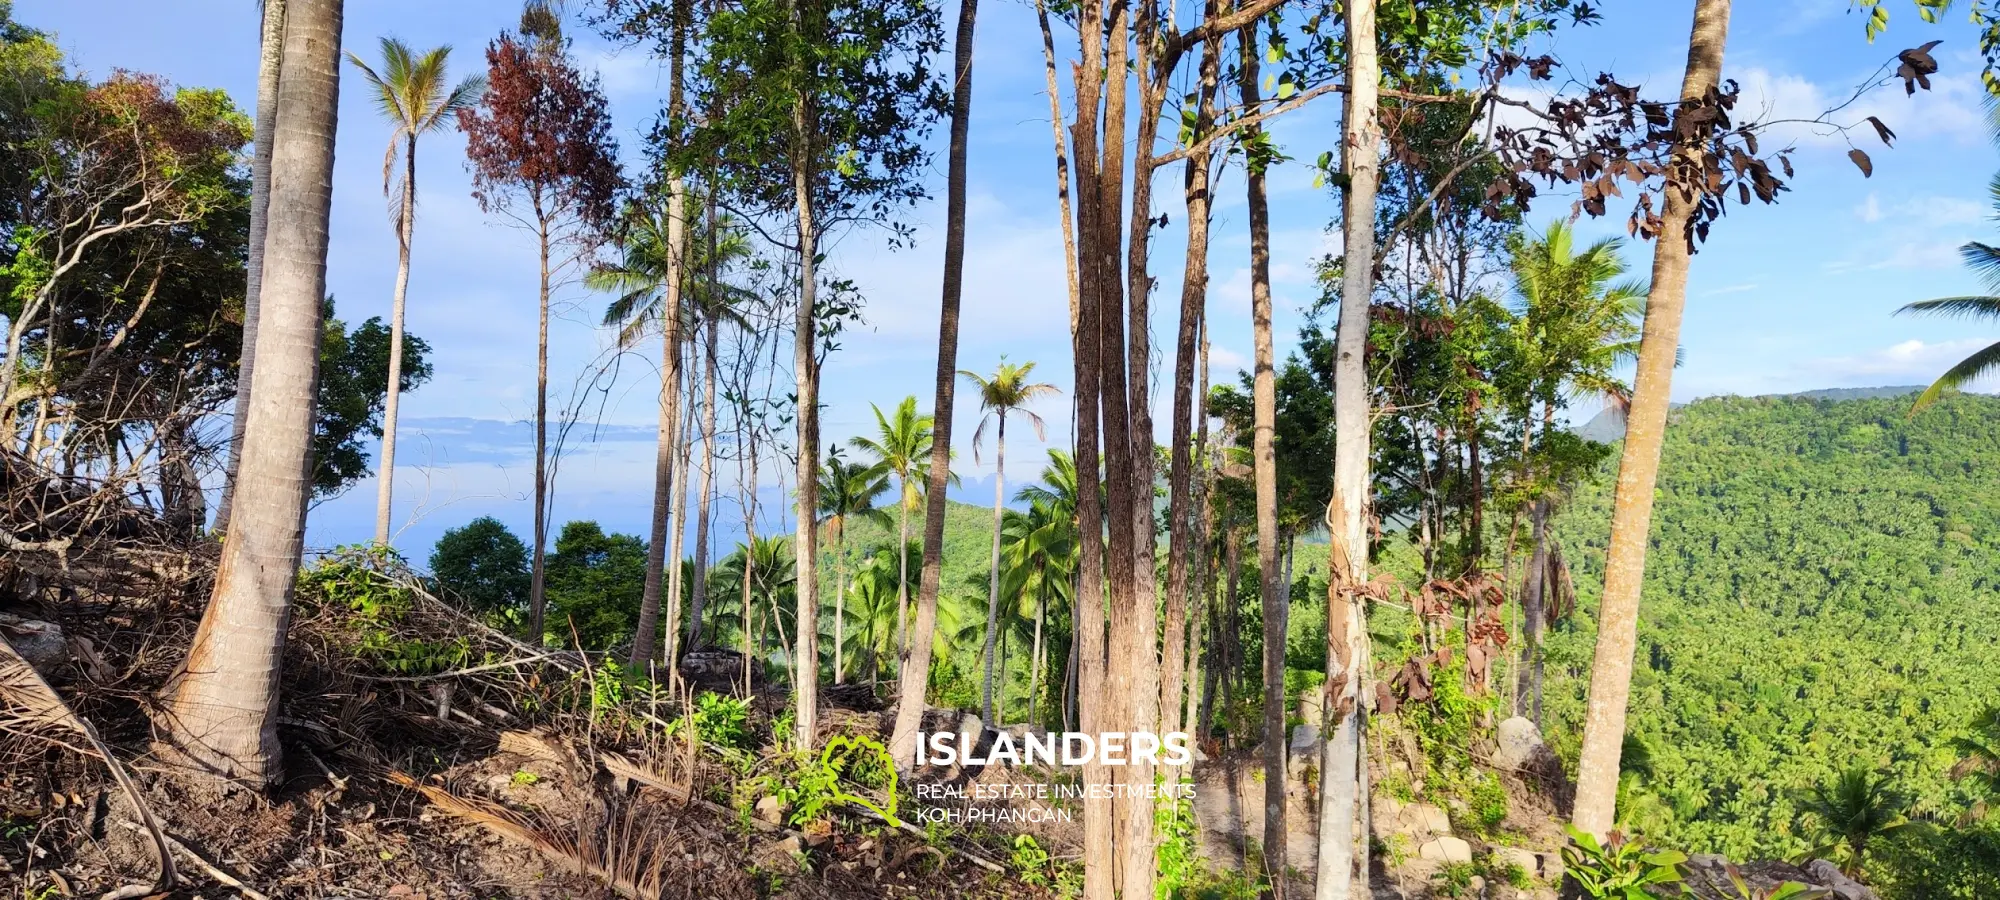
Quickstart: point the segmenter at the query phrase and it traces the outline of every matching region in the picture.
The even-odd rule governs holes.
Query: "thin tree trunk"
[[[712,312],[708,322],[704,361],[704,386],[701,477],[696,516],[696,542],[692,580],[693,595],[686,627],[685,650],[697,647],[707,599],[707,575],[710,541],[709,527],[711,514],[714,466],[714,447],[717,434],[716,389],[719,342],[719,322]],[[712,194],[709,209],[710,232],[712,236],[715,217]]]
[[[257,102],[253,134],[252,187],[247,251],[242,348],[237,379],[225,481],[214,526],[217,532],[225,533],[234,507],[233,500],[252,397],[256,342],[258,337],[266,237],[268,230],[274,136],[279,110],[278,97],[282,65],[287,0],[264,0],[261,31]]]
[[[388,546],[390,539],[394,469],[401,380],[406,300],[412,250],[416,168],[416,138],[410,134],[406,146],[406,167],[398,226],[399,262],[392,307],[388,376],[383,418],[383,430],[378,468],[377,514],[375,540],[378,545]]]
[[[800,241],[800,297],[795,329],[794,364],[797,405],[797,452],[795,537],[796,583],[794,674],[795,746],[808,750],[816,744],[817,714],[817,650],[816,529],[814,525],[819,444],[816,326],[816,221],[812,203],[808,157],[799,152],[809,145],[803,98],[794,106],[795,154],[793,177]]]
[[[535,432],[536,448],[534,486],[535,501],[530,589],[530,642],[540,646],[546,632],[545,609],[547,521],[547,423],[548,331],[550,292],[550,245],[549,226],[538,197],[536,204],[540,256],[538,316],[537,382]]]
[[[994,678],[995,644],[999,610],[1001,537],[1004,507],[1004,434],[1007,411],[1003,408],[997,411],[995,499],[993,517],[993,533],[990,556],[989,599],[983,655],[984,665],[982,699],[982,716],[988,724],[996,724],[994,701]]]
[[[908,529],[909,507],[907,500],[908,486],[899,485],[898,540],[897,550],[898,562],[897,603],[898,610],[896,634],[899,659],[907,656],[909,647],[908,558],[907,550],[909,541]]]
[[[663,657],[669,670],[669,683],[678,678],[678,671],[673,662],[681,656],[678,621],[681,617],[686,588],[681,567],[685,546],[689,472],[692,447],[687,437],[693,430],[693,408],[677,413],[673,442],[678,455],[673,472],[672,516],[668,550],[662,575],[667,579],[667,601],[661,628],[666,644]],[[679,382],[687,370],[687,359],[676,366],[676,394],[684,393],[687,386]]]
[[[1365,609],[1356,589],[1368,579],[1369,448],[1371,423],[1365,355],[1373,286],[1374,231],[1381,134],[1377,106],[1380,72],[1377,51],[1374,0],[1352,0],[1347,4],[1348,94],[1343,160],[1347,183],[1343,213],[1345,267],[1335,350],[1335,447],[1333,496],[1326,518],[1331,526],[1327,612],[1325,735],[1321,773],[1321,799],[1316,897],[1320,900],[1344,900],[1351,896],[1355,855],[1354,826],[1359,795],[1359,752],[1367,637]]]
[[[1190,564],[1199,554],[1195,524],[1196,504],[1192,487],[1194,464],[1192,441],[1194,410],[1199,401],[1194,395],[1198,345],[1205,321],[1209,224],[1209,152],[1202,148],[1185,161],[1184,196],[1188,227],[1175,358],[1172,413],[1170,433],[1168,585],[1165,613],[1166,642],[1162,662],[1161,712],[1163,732],[1183,732],[1184,687],[1193,682],[1187,671],[1193,667],[1185,638],[1189,623]],[[1205,41],[1200,66],[1199,99],[1193,133],[1198,139],[1211,128],[1220,68],[1220,34]],[[1216,3],[1212,0],[1205,5],[1205,18],[1213,17]]]
[[[847,559],[845,547],[845,520],[833,531],[836,563],[836,605],[834,625],[835,646],[833,655],[834,675],[834,685],[845,684],[845,648],[844,605],[847,587]]]
[[[1672,374],[1684,309],[1692,237],[1688,226],[1700,192],[1687,186],[1689,179],[1701,177],[1704,143],[1684,140],[1669,170],[1637,367],[1616,489],[1587,715],[1579,758],[1575,826],[1600,838],[1611,830],[1636,639],[1637,617],[1652,509],[1667,416]],[[1682,107],[1702,101],[1718,83],[1731,10],[1730,0],[1696,0],[1683,93]]]
[[[1541,715],[1538,702],[1539,687],[1534,678],[1536,663],[1539,658],[1546,615],[1547,524],[1548,502],[1545,498],[1536,498],[1530,506],[1533,547],[1521,592],[1523,621],[1523,663],[1516,677],[1516,715],[1532,717],[1539,728]]]
[[[1288,855],[1286,820],[1288,743],[1286,734],[1285,647],[1288,613],[1280,571],[1281,549],[1277,515],[1276,463],[1274,454],[1275,390],[1269,250],[1269,214],[1263,167],[1252,165],[1246,177],[1250,234],[1253,337],[1253,422],[1252,445],[1258,560],[1263,617],[1263,751],[1265,771],[1263,846],[1265,874],[1274,895],[1282,899]],[[1247,109],[1260,104],[1258,26],[1245,29],[1240,63],[1242,100]],[[1249,140],[1261,129],[1250,128]]]
[[[1040,677],[1045,664],[1043,634],[1046,610],[1046,586],[1037,592],[1036,614],[1031,657],[1031,671],[1028,695],[1029,704],[1027,721],[1031,724],[1039,725],[1038,717]]]
[[[918,734],[925,705],[941,578],[947,489],[950,472],[953,408],[957,375],[958,334],[966,237],[966,184],[977,0],[961,0],[954,44],[954,89],[952,97],[947,179],[947,220],[942,275],[937,366],[935,376],[932,453],[926,494],[922,573],[912,638],[898,649],[899,696],[889,750],[898,767],[913,767],[916,758]],[[905,535],[898,555],[906,555],[907,539]]]
[[[178,751],[203,771],[264,786],[276,785],[284,771],[276,728],[283,653],[294,585],[302,554],[324,290],[339,89],[339,52],[343,10],[341,0],[294,0],[285,31],[285,68],[277,102],[289,111],[273,135],[273,208],[280,211],[269,232],[265,283],[269,289],[259,334],[262,385],[248,411],[237,499],[239,524],[226,538],[212,595],[166,709],[165,730]]]
[[[682,295],[685,278],[687,240],[684,179],[679,171],[667,172],[667,268],[661,308],[662,352],[651,530],[639,615],[628,663],[635,669],[648,667],[658,652],[661,597],[667,565],[678,566],[678,553],[668,562],[669,526],[683,532],[684,521],[673,515],[673,487],[680,420]],[[683,111],[683,62],[686,41],[685,0],[673,3],[667,124],[676,127]]]

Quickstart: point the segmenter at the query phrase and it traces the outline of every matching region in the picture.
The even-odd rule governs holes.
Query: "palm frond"
[[[2000,368],[2000,341],[1975,352],[1948,370],[1921,394],[1913,404],[1910,415],[1913,416],[1936,401],[1946,391],[1956,390],[1973,381]]]

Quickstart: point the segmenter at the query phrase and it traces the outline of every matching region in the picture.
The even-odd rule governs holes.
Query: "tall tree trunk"
[[[1253,422],[1252,445],[1258,562],[1263,619],[1263,750],[1265,773],[1263,848],[1265,872],[1276,896],[1283,897],[1288,854],[1286,820],[1288,743],[1286,734],[1285,647],[1288,613],[1282,574],[1274,441],[1276,411],[1270,277],[1269,214],[1263,167],[1252,165],[1246,177],[1250,236],[1253,336]],[[1242,98],[1246,109],[1259,105],[1259,26],[1245,29],[1240,60]],[[1245,139],[1253,139],[1260,128],[1252,127]]]
[[[1616,489],[1584,737],[1579,756],[1575,826],[1600,838],[1612,828],[1636,638],[1637,617],[1651,515],[1667,417],[1672,375],[1683,314],[1692,238],[1688,226],[1700,192],[1684,185],[1703,174],[1704,142],[1684,140],[1669,168],[1637,368]],[[1683,110],[1702,101],[1718,83],[1731,11],[1730,0],[1696,0],[1682,99]]]
[[[816,222],[811,185],[812,145],[804,97],[797,98],[793,107],[793,181],[800,245],[800,296],[795,328],[794,367],[797,408],[795,552],[796,586],[794,673],[795,747],[811,749],[816,744],[817,714],[818,618],[816,572],[817,562],[815,521],[819,443],[818,374],[816,326]]]
[[[847,588],[847,559],[845,545],[845,523],[842,519],[833,532],[833,542],[835,546],[836,572],[836,604],[834,624],[835,645],[833,654],[834,684],[845,684],[845,649],[844,604]]]
[[[1381,136],[1377,102],[1381,76],[1377,52],[1375,0],[1351,0],[1347,5],[1348,93],[1342,154],[1347,183],[1343,213],[1344,266],[1336,341],[1334,402],[1335,448],[1332,498],[1326,518],[1330,525],[1326,665],[1325,738],[1322,752],[1318,860],[1316,895],[1319,900],[1343,900],[1351,896],[1355,856],[1354,825],[1358,798],[1360,733],[1367,652],[1366,610],[1356,589],[1368,579],[1367,509],[1369,504],[1371,421],[1365,356],[1374,283],[1375,217]]]
[[[712,310],[707,322],[704,358],[704,387],[702,439],[702,468],[696,516],[696,545],[694,555],[692,581],[693,594],[686,626],[685,650],[697,648],[707,597],[707,569],[709,553],[714,465],[714,448],[717,432],[716,391],[720,323]],[[710,194],[708,219],[712,236],[715,220],[714,197]],[[711,275],[711,286],[717,280]],[[711,245],[711,260],[715,254]]]
[[[1546,498],[1535,498],[1530,507],[1533,546],[1522,589],[1523,641],[1523,663],[1516,677],[1516,715],[1531,717],[1539,727],[1541,720],[1541,711],[1538,704],[1539,686],[1535,681],[1534,673],[1540,656],[1546,613],[1547,528],[1548,502]]]
[[[388,378],[385,399],[381,446],[377,469],[378,489],[375,543],[387,547],[390,539],[394,469],[401,380],[406,300],[412,251],[416,166],[416,139],[413,133],[407,138],[404,182],[398,224],[399,261],[392,306]]]
[[[1188,631],[1184,709],[1187,717],[1194,717],[1198,708],[1200,691],[1196,677],[1201,659],[1202,638],[1205,626],[1212,633],[1213,629],[1208,617],[1213,606],[1213,558],[1210,548],[1213,525],[1213,507],[1209,501],[1209,470],[1210,466],[1207,397],[1209,382],[1209,338],[1204,314],[1199,353],[1199,384],[1195,400],[1197,410],[1193,491],[1195,511],[1193,525],[1194,537],[1189,550],[1196,555],[1198,563],[1191,588],[1201,605],[1190,618]],[[1207,727],[1204,720],[1199,723],[1188,723],[1184,730],[1197,734]],[[1214,662],[1212,657],[1207,661],[1212,669]]]
[[[909,518],[908,485],[899,485],[898,541],[897,548],[898,566],[897,605],[898,611],[896,633],[899,660],[908,654],[910,630],[908,584],[908,568]]]
[[[1184,196],[1188,227],[1176,348],[1170,440],[1168,577],[1161,696],[1162,731],[1183,732],[1184,688],[1191,683],[1192,657],[1184,638],[1189,625],[1190,563],[1203,558],[1195,522],[1197,507],[1192,484],[1194,476],[1194,410],[1201,400],[1194,396],[1199,338],[1205,323],[1209,226],[1209,153],[1204,147],[1185,161]],[[1213,121],[1220,66],[1221,36],[1217,34],[1204,42],[1196,120],[1192,132],[1197,139],[1206,135]],[[1205,19],[1215,15],[1215,1],[1205,4]]]
[[[977,0],[961,0],[954,42],[954,89],[952,97],[947,176],[947,221],[942,274],[937,367],[935,371],[932,455],[925,498],[925,522],[921,581],[911,640],[898,647],[899,696],[889,750],[897,766],[907,769],[915,763],[919,728],[925,706],[941,578],[947,489],[950,473],[953,408],[957,375],[956,363],[966,235],[966,180]],[[907,526],[898,555],[906,555]],[[908,579],[899,579],[899,592]]]
[[[681,567],[685,547],[688,498],[688,482],[692,448],[689,438],[694,429],[692,404],[677,415],[674,442],[678,456],[673,473],[672,524],[663,574],[667,579],[667,598],[662,629],[666,644],[663,658],[670,672],[670,680],[679,677],[674,663],[681,655],[678,622],[682,614],[686,586]],[[684,343],[683,348],[689,357],[676,366],[677,379],[683,377],[693,356],[692,350]],[[676,393],[684,393],[688,387],[677,380]]]
[[[1045,586],[1037,592],[1036,603],[1036,613],[1031,656],[1031,669],[1028,696],[1029,704],[1027,721],[1031,724],[1038,725],[1039,693],[1042,672],[1045,664],[1043,635],[1046,611],[1047,590]]]
[[[225,480],[214,526],[216,531],[225,533],[234,507],[234,495],[251,404],[256,342],[258,337],[266,238],[268,231],[274,137],[279,109],[278,97],[283,59],[284,32],[288,0],[264,0],[261,28],[257,102],[253,134],[252,185],[247,251],[242,349],[239,362]]]
[[[994,677],[995,647],[1000,601],[1000,571],[1001,541],[1004,506],[1004,434],[1007,411],[1003,408],[997,411],[995,498],[993,517],[993,535],[990,554],[989,600],[983,654],[982,716],[989,725],[996,724],[994,700]]]
[[[550,295],[550,243],[549,224],[538,197],[536,204],[540,258],[538,308],[537,381],[535,430],[534,519],[530,587],[530,642],[537,645],[543,642],[546,630],[545,611],[547,521],[548,514],[547,441],[548,331]]]
[[[273,209],[279,210],[268,235],[264,284],[269,288],[259,333],[262,385],[248,411],[237,499],[239,524],[226,538],[212,596],[167,706],[166,732],[176,748],[196,766],[225,778],[275,786],[283,771],[276,729],[283,653],[295,580],[301,559],[310,467],[339,89],[339,53],[343,11],[341,0],[293,0],[285,30],[284,75],[276,99],[287,111],[273,136]]]
[[[637,670],[657,659],[661,594],[668,564],[677,568],[672,574],[678,584],[678,553],[668,562],[669,527],[684,532],[684,521],[673,515],[673,487],[680,420],[682,299],[687,251],[685,184],[680,171],[667,172],[667,267],[661,311],[662,352],[651,530],[640,608],[628,664]],[[685,55],[687,0],[676,0],[673,6],[667,122],[669,128],[679,126],[683,111],[683,59]]]

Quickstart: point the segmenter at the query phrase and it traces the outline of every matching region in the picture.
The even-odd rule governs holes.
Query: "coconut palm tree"
[[[917,413],[917,400],[913,394],[903,400],[892,415],[885,415],[878,405],[871,404],[877,424],[875,437],[858,436],[850,440],[850,446],[875,458],[874,467],[884,475],[896,479],[898,486],[898,553],[899,557],[897,633],[898,654],[907,643],[908,606],[909,516],[917,509],[931,470],[934,417]],[[956,483],[956,477],[947,475],[950,483]]]
[[[844,461],[835,447],[830,452],[820,475],[820,489],[818,493],[819,524],[828,537],[836,559],[836,603],[834,627],[834,679],[836,684],[845,683],[845,622],[844,607],[847,588],[846,527],[851,520],[864,519],[887,526],[888,514],[875,506],[875,499],[887,490],[887,476],[875,467]]]
[[[1990,797],[2000,798],[2000,705],[1986,706],[1974,719],[1970,733],[1951,739],[1950,746],[1964,757],[1951,769],[1954,777],[1973,780]],[[1980,800],[1973,811],[1977,814],[1983,814],[1986,803]]]
[[[1007,510],[1003,530],[1003,562],[1006,590],[1017,599],[1016,607],[1032,603],[1033,632],[1030,661],[1028,722],[1036,722],[1041,679],[1045,658],[1045,634],[1050,605],[1072,602],[1076,557],[1074,512],[1046,500],[1031,500],[1027,511]],[[1017,494],[1018,501],[1028,494],[1025,490]]]
[[[316,365],[321,335],[336,125],[343,0],[290,0],[286,13],[283,81],[277,100],[281,112],[273,138],[270,217],[260,316],[257,390],[249,407],[235,496],[235,511],[211,596],[178,681],[165,705],[164,728],[174,747],[204,772],[259,785],[274,785],[282,775],[277,714],[287,622],[303,545],[304,512],[311,487],[308,464],[313,428]]]
[[[1567,582],[1560,553],[1552,553],[1549,524],[1556,498],[1568,477],[1583,473],[1557,464],[1551,442],[1561,438],[1555,427],[1556,412],[1569,397],[1594,396],[1620,411],[1630,400],[1630,387],[1612,374],[1636,358],[1647,290],[1645,283],[1625,278],[1627,268],[1620,255],[1621,239],[1604,238],[1578,250],[1571,227],[1559,218],[1533,238],[1516,238],[1509,248],[1513,301],[1509,351],[1517,414],[1523,422],[1521,476],[1529,487],[1532,552],[1522,590],[1524,662],[1516,674],[1516,713],[1541,721],[1542,663],[1541,633],[1548,617],[1548,592]]]
[[[351,50],[346,56],[369,84],[369,93],[392,130],[384,157],[383,182],[385,196],[390,196],[397,182],[394,174],[397,152],[402,150],[401,192],[393,222],[398,240],[398,269],[392,304],[388,380],[378,472],[378,502],[375,541],[386,546],[389,541],[407,287],[409,279],[416,193],[416,153],[418,137],[442,128],[478,101],[486,83],[482,77],[474,75],[450,86],[446,67],[451,48],[444,45],[417,55],[402,41],[384,36],[380,41],[383,63],[380,73]]]
[[[793,621],[792,601],[796,584],[796,569],[791,540],[785,536],[756,537],[750,545],[739,544],[733,553],[719,562],[711,574],[716,580],[717,598],[714,602],[713,624],[719,628],[732,627],[745,636],[753,654],[760,654],[776,639],[777,644],[789,651],[788,635]],[[746,564],[751,573],[747,609],[741,599]]]
[[[1690,232],[1700,193],[1687,179],[1702,171],[1703,128],[1681,128],[1665,187],[1652,264],[1646,314],[1634,378],[1634,388],[1613,503],[1583,739],[1578,754],[1576,800],[1572,816],[1577,829],[1603,839],[1615,823],[1615,803],[1637,641],[1637,623],[1652,511],[1685,302],[1691,251]],[[1681,96],[1692,110],[1718,86],[1732,7],[1731,0],[1695,0]]]
[[[1842,872],[1852,878],[1860,878],[1869,841],[1907,829],[1916,824],[1905,816],[1908,800],[1893,790],[1887,776],[1859,764],[1840,773],[1832,782],[1815,786],[1801,798],[1800,810],[1815,821],[1823,843],[1808,853],[1806,859],[1839,857]]]
[[[993,680],[997,621],[999,616],[1001,546],[1005,492],[1004,460],[1006,423],[1009,413],[1020,413],[1033,426],[1038,440],[1046,437],[1042,418],[1022,407],[1031,402],[1060,393],[1053,385],[1029,381],[1036,364],[1032,361],[1020,365],[1010,364],[1003,357],[991,377],[963,370],[959,374],[973,383],[977,390],[984,414],[972,440],[977,464],[983,436],[989,423],[996,426],[996,450],[994,524],[990,561],[987,631],[983,650],[984,682],[982,694],[982,716],[990,723],[994,721]]]
[[[1978,350],[1948,370],[1917,398],[1911,410],[1913,414],[1932,404],[1946,391],[1959,389],[1982,376],[2000,369],[2000,341]],[[1916,302],[1905,305],[1897,312],[2000,320],[2000,295],[1969,295]],[[1960,247],[1961,258],[1981,279],[1989,291],[2000,294],[2000,246],[1972,240]],[[2000,175],[1996,175],[1988,185],[1996,213],[2000,213]],[[2000,125],[1996,125],[1996,133],[2000,133]]]
[[[851,598],[844,611],[848,624],[852,626],[845,639],[852,647],[843,651],[856,658],[859,670],[864,671],[871,684],[879,683],[883,668],[883,660],[892,655],[891,640],[896,634],[897,596],[908,591],[898,575],[902,568],[899,560],[912,549],[908,544],[900,554],[884,545],[865,555],[865,564],[855,573],[851,588]]]
[[[596,265],[584,278],[589,289],[616,295],[603,317],[603,325],[617,328],[620,347],[635,347],[654,327],[660,330],[662,346],[659,429],[655,466],[652,531],[638,623],[629,663],[638,668],[654,658],[657,642],[662,590],[668,590],[664,575],[670,544],[677,559],[684,517],[673,509],[674,460],[686,437],[679,435],[682,397],[682,335],[692,334],[709,318],[741,322],[739,307],[750,293],[716,279],[698,279],[694,273],[705,271],[706,259],[691,258],[685,266],[678,261],[677,241],[683,241],[668,211],[655,204],[634,204],[626,210],[627,231],[621,241],[619,262]],[[687,242],[703,255],[734,262],[751,252],[741,233],[732,229],[727,240]],[[669,602],[669,619],[679,614],[679,591],[673,588]],[[665,311],[675,309],[670,321]]]

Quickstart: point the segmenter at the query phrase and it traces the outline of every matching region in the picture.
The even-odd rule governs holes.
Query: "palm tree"
[[[1651,517],[1685,301],[1690,258],[1690,229],[1700,191],[1687,179],[1702,171],[1703,128],[1681,129],[1666,183],[1632,397],[1614,499],[1584,735],[1578,755],[1575,828],[1603,840],[1614,826],[1616,793],[1637,639],[1637,620]],[[1696,0],[1681,98],[1694,110],[1719,82],[1731,10],[1731,0]]]
[[[1511,338],[1512,369],[1520,374],[1518,403],[1523,424],[1522,478],[1529,482],[1532,552],[1522,590],[1525,663],[1516,674],[1516,713],[1542,722],[1542,633],[1548,611],[1547,598],[1550,586],[1562,584],[1561,556],[1550,552],[1549,520],[1564,478],[1578,474],[1548,462],[1530,473],[1537,405],[1544,458],[1555,429],[1555,415],[1567,396],[1595,395],[1619,410],[1630,401],[1630,386],[1612,376],[1613,369],[1636,358],[1647,289],[1641,281],[1623,280],[1627,269],[1619,253],[1623,241],[1607,237],[1578,250],[1569,224],[1560,218],[1533,239],[1518,239],[1508,248],[1514,298]]]
[[[1851,878],[1860,878],[1868,843],[1873,839],[1898,832],[1916,824],[1904,815],[1908,800],[1892,790],[1887,777],[1858,764],[1842,772],[1830,783],[1815,786],[1801,799],[1800,810],[1815,820],[1824,842],[1806,855],[1806,859],[1842,856],[1841,871]]]
[[[1913,415],[1936,401],[1945,391],[1958,389],[1975,380],[2000,368],[2000,341],[1978,350],[1948,370],[1917,398],[1911,410]],[[1905,305],[1898,312],[2000,320],[2000,295],[1970,295],[1915,302]],[[2000,294],[2000,247],[1973,240],[1959,247],[1961,258],[1983,281],[1988,290]],[[2000,212],[2000,175],[1996,175],[1989,184],[1989,190],[1996,212]],[[1996,122],[1996,134],[2000,136],[2000,122]]]
[[[445,45],[416,55],[399,39],[384,37],[380,42],[384,62],[380,74],[350,50],[346,57],[364,75],[379,111],[393,128],[384,157],[384,196],[392,193],[394,163],[400,143],[403,154],[400,200],[394,220],[399,248],[398,270],[392,305],[388,379],[378,473],[378,503],[375,542],[387,546],[389,538],[406,301],[409,277],[416,193],[416,149],[419,136],[441,129],[478,100],[486,84],[481,76],[472,76],[448,88],[447,63],[451,48]]]
[[[635,203],[627,212],[628,230],[621,242],[619,262],[596,265],[585,277],[585,285],[593,290],[617,295],[603,316],[603,325],[617,328],[620,347],[634,347],[655,325],[661,330],[662,360],[651,538],[639,617],[629,663],[637,669],[653,659],[657,648],[661,597],[669,545],[678,559],[684,518],[673,510],[674,458],[684,439],[680,433],[682,335],[694,333],[702,318],[713,316],[741,320],[734,306],[747,292],[692,277],[705,260],[680,261],[684,253],[677,248],[686,240],[674,219],[670,200],[666,210]],[[740,233],[732,233],[729,240],[717,240],[713,256],[728,253],[731,261],[750,252]],[[678,615],[679,589],[671,590],[669,620]]]
[[[793,622],[792,600],[797,581],[792,542],[787,536],[756,537],[749,545],[739,544],[733,553],[719,562],[713,573],[721,598],[714,602],[713,625],[736,628],[753,655],[760,655],[774,636],[779,645],[790,651],[786,636]],[[751,574],[747,592],[743,590],[746,564]],[[748,607],[738,598],[747,595]]]
[[[265,238],[267,233],[271,175],[271,155],[277,115],[277,99],[282,65],[286,0],[261,0],[260,57],[253,138],[252,179],[242,337],[225,481],[214,525],[216,532],[226,533],[233,506],[234,489],[248,417],[257,340]]]
[[[2000,798],[2000,705],[1986,707],[1974,718],[1971,733],[1951,739],[1950,746],[1964,756],[1952,770],[1954,777],[1973,780],[1989,796]],[[1983,800],[1977,803],[1973,811],[1975,815],[1983,814],[1986,804]]]
[[[1024,512],[1007,510],[1003,530],[1004,570],[1007,590],[1021,603],[1033,599],[1033,629],[1030,672],[1028,721],[1035,722],[1045,655],[1044,635],[1051,601],[1066,603],[1072,601],[1076,558],[1074,511],[1045,499],[1028,499],[1029,509]],[[1016,495],[1017,501],[1035,496],[1024,490]]]
[[[222,777],[264,785],[276,784],[283,771],[276,726],[286,627],[303,545],[304,512],[310,489],[308,459],[312,437],[316,364],[321,336],[338,92],[342,0],[291,0],[287,14],[283,83],[277,100],[282,113],[273,134],[271,212],[260,319],[258,388],[249,407],[235,499],[235,523],[226,536],[214,588],[176,687],[166,704],[165,729],[174,746],[198,768]]]
[[[834,679],[836,684],[845,683],[845,623],[844,606],[847,587],[847,573],[845,540],[847,523],[853,519],[866,519],[887,526],[888,514],[875,506],[875,498],[887,490],[887,476],[875,467],[845,462],[834,447],[821,471],[818,499],[819,523],[828,536],[836,558],[836,597],[834,644]]]
[[[858,436],[850,440],[850,446],[875,457],[874,467],[885,476],[894,477],[898,484],[898,549],[899,559],[897,633],[898,654],[907,645],[908,601],[909,517],[918,507],[932,467],[934,416],[918,414],[916,397],[912,395],[902,400],[892,416],[885,416],[880,407],[871,404],[877,427],[875,437]],[[950,481],[956,484],[956,477],[948,475]]]
[[[987,723],[994,723],[993,679],[996,632],[999,613],[1001,545],[1005,494],[1004,477],[1005,430],[1008,414],[1019,412],[1033,425],[1038,440],[1045,438],[1045,427],[1042,418],[1022,408],[1029,402],[1060,393],[1053,385],[1028,381],[1036,365],[1033,361],[1020,365],[1009,364],[1003,357],[991,378],[961,369],[960,375],[973,383],[978,392],[982,409],[986,412],[972,439],[976,464],[983,436],[989,423],[996,426],[996,449],[994,527],[991,547],[987,628],[983,653],[984,675],[982,714]]]

